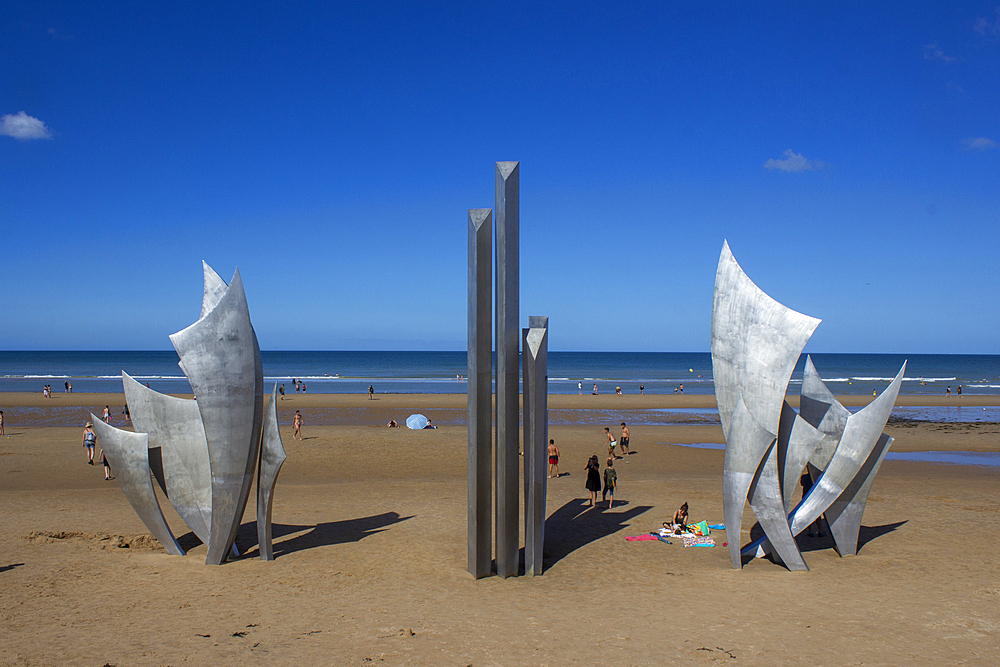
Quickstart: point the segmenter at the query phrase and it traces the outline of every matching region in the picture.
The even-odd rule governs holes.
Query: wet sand
[[[715,408],[712,396],[551,396],[549,406],[567,418],[549,430],[562,452],[560,479],[550,480],[544,577],[472,580],[466,572],[466,435],[464,395],[298,395],[279,403],[287,460],[278,479],[274,510],[276,561],[259,562],[252,502],[237,540],[244,557],[221,567],[204,566],[205,550],[163,499],[161,505],[189,557],[170,557],[152,541],[114,482],[104,482],[102,467],[86,465],[76,409],[122,408],[121,395],[2,394],[7,436],[0,441],[0,665],[342,664],[347,665],[583,665],[744,664],[993,665],[1000,650],[1000,564],[994,538],[1000,525],[1000,475],[997,468],[889,461],[882,466],[867,507],[858,557],[839,558],[827,537],[800,540],[811,572],[793,574],[767,560],[753,560],[741,571],[731,570],[722,532],[715,549],[691,549],[655,542],[626,542],[623,537],[653,531],[685,500],[694,519],[721,523],[721,452],[671,444],[723,441],[718,425],[634,426],[630,463],[617,462],[620,486],[614,509],[587,508],[583,467],[592,452],[604,457],[603,426],[619,431],[615,414],[660,408]],[[894,451],[998,451],[1000,424],[890,423]],[[438,430],[385,429],[387,419],[402,420],[419,411],[442,425]],[[900,405],[952,405],[958,398],[903,396]],[[305,441],[291,440],[290,418],[295,409],[303,410]],[[66,410],[67,425],[39,425],[53,409]],[[965,396],[962,405],[1000,405],[1000,397]],[[746,508],[742,539],[749,539],[753,516]]]

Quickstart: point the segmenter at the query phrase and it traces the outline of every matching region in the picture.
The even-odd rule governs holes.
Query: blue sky
[[[606,3],[467,3],[28,3],[8,0],[0,8],[0,220],[4,277],[0,300],[0,349],[171,349],[167,335],[192,323],[200,311],[202,258],[227,279],[239,265],[262,349],[465,349],[467,208],[493,207],[494,161],[521,161],[521,313],[549,315],[552,350],[708,351],[714,273],[724,238],[754,282],[779,301],[823,320],[806,349],[815,352],[1000,353],[1000,3],[792,3],[767,5],[675,2]]]

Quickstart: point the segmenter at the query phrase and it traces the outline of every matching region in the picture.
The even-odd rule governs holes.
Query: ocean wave
[[[1000,385],[996,384],[968,384],[970,385],[965,385],[966,387],[985,388],[1000,388]]]

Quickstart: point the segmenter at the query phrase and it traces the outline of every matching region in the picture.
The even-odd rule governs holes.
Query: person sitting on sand
[[[688,520],[688,505],[685,501],[674,514],[672,520],[671,528],[677,533],[683,532],[686,528]]]
[[[396,422],[397,421],[393,419],[388,422],[386,426],[389,428],[399,428],[399,424]]]
[[[437,429],[437,427],[433,425],[430,419],[428,419],[424,429]]]
[[[83,444],[87,451],[89,465],[94,465],[93,461],[94,457],[96,441],[96,434],[93,430],[93,422],[87,421],[85,427],[83,434]]]

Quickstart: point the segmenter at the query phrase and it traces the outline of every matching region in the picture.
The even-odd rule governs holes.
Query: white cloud
[[[941,60],[946,63],[952,63],[957,61],[956,57],[946,55],[937,43],[933,43],[924,46],[924,58],[928,60]]]
[[[983,152],[995,148],[998,144],[994,141],[985,137],[979,137],[977,138],[967,138],[962,141],[965,150]]]
[[[52,134],[42,120],[27,115],[23,110],[16,114],[6,114],[0,118],[0,135],[6,135],[20,140],[43,139],[52,139]]]
[[[986,18],[979,18],[974,27],[975,32],[983,36],[1000,36],[1000,8],[996,8],[997,18],[995,22],[993,22]]]
[[[783,154],[785,159],[768,159],[764,164],[764,168],[770,170],[778,169],[787,172],[796,173],[809,170],[820,169],[827,165],[819,160],[810,160],[806,158],[801,154],[797,154],[791,149],[787,149]]]

